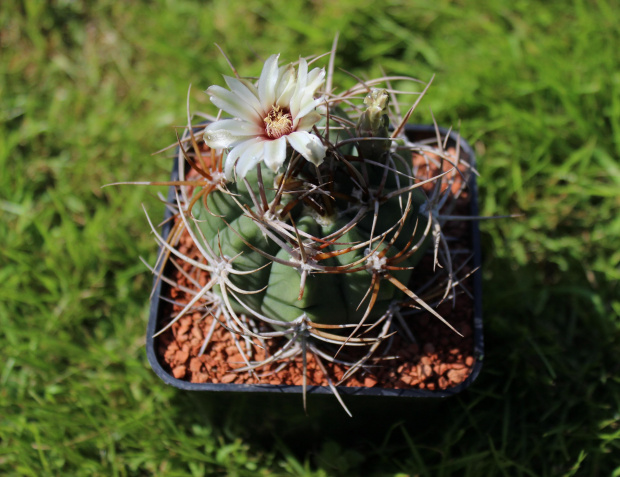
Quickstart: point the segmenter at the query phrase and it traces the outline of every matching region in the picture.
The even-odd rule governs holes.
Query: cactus
[[[276,54],[268,59],[256,84],[239,77],[224,77],[229,90],[215,85],[206,90],[215,105],[233,118],[219,119],[198,127],[190,123],[179,143],[180,163],[188,162],[200,178],[188,179],[183,171],[179,180],[169,184],[177,186],[176,206],[178,218],[167,240],[157,234],[165,260],[174,255],[209,273],[208,283],[193,292],[194,298],[160,333],[185,314],[203,305],[234,335],[237,346],[284,336],[282,349],[262,362],[255,362],[247,345],[243,354],[246,364],[237,370],[253,373],[263,365],[311,352],[319,362],[336,359],[342,347],[363,347],[366,351],[349,362],[349,371],[343,379],[360,370],[397,326],[406,328],[401,311],[402,305],[425,309],[450,326],[435,310],[435,305],[451,297],[458,282],[442,227],[447,209],[455,195],[452,185],[458,178],[459,157],[447,153],[438,131],[436,143],[412,143],[403,133],[404,125],[428,88],[429,83],[408,112],[401,117],[390,81],[404,78],[383,78],[364,82],[337,94],[323,87],[326,72],[318,68],[309,71],[306,60],[300,59],[297,69],[292,65],[281,67]],[[444,279],[436,284],[429,301],[408,287],[420,258],[430,250],[442,271]],[[413,151],[439,164],[441,173],[420,181],[410,159]],[[196,262],[173,247],[183,231],[188,232],[205,260]],[[422,188],[432,183],[430,194]]]
[[[328,153],[320,166],[293,158],[286,171],[276,174],[257,165],[258,170],[247,173],[243,180],[228,184],[227,190],[216,190],[197,203],[192,212],[196,220],[195,225],[213,250],[220,249],[223,256],[238,258],[233,261],[235,269],[252,273],[231,277],[231,283],[240,290],[259,292],[239,297],[244,304],[231,300],[234,312],[243,313],[249,308],[273,319],[291,322],[305,314],[310,321],[324,324],[357,323],[368,315],[375,318],[384,314],[391,302],[403,293],[393,287],[381,287],[365,310],[360,307],[373,281],[379,279],[388,265],[396,267],[392,274],[406,284],[413,269],[429,242],[423,234],[428,220],[418,212],[425,199],[420,190],[413,189],[411,167],[403,161],[396,161],[389,152],[389,140],[382,140],[388,147],[378,141],[356,143],[357,151],[374,152],[374,155],[343,156],[336,148]]]

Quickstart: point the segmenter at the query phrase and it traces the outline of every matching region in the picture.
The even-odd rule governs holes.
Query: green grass
[[[0,433],[0,474],[37,476],[58,475],[387,475],[620,476],[620,29],[620,5],[615,1],[424,2],[349,0],[337,2],[216,1],[92,2],[5,0],[0,8]],[[479,379],[466,393],[444,402],[427,421],[396,423],[383,433],[351,432],[349,436],[288,440],[297,417],[273,410],[264,411],[275,420],[266,438],[259,441],[237,403],[227,405],[167,387],[149,370],[143,345],[151,278],[137,257],[155,258],[156,250],[141,210],[141,202],[155,215],[161,213],[152,189],[134,187],[100,188],[102,184],[120,180],[159,180],[168,176],[170,160],[150,154],[174,141],[173,125],[183,125],[188,85],[194,110],[210,109],[204,90],[229,70],[213,42],[222,45],[240,71],[257,74],[261,59],[276,51],[288,59],[327,51],[337,30],[340,34],[340,66],[359,75],[404,74],[436,82],[412,121],[429,123],[431,107],[440,124],[456,124],[479,155],[481,213],[485,215],[523,213],[523,218],[483,223],[486,363]]]

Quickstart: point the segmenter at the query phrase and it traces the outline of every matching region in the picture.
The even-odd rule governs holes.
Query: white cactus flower
[[[298,71],[291,65],[278,67],[278,55],[272,55],[266,61],[256,86],[245,80],[224,76],[226,83],[230,90],[215,85],[208,88],[207,92],[214,105],[231,115],[234,119],[222,119],[207,126],[204,132],[204,140],[210,148],[228,149],[224,170],[227,180],[234,180],[235,175],[242,178],[262,160],[275,173],[286,160],[286,146],[287,142],[307,160],[316,165],[320,165],[326,154],[326,147],[318,136],[308,131],[321,119],[316,107],[324,101],[314,95],[325,79],[325,69],[315,68],[309,72],[306,60],[300,59]]]

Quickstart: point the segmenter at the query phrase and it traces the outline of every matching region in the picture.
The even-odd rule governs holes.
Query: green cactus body
[[[300,269],[272,260],[253,249],[258,249],[281,260],[291,261],[291,254],[263,232],[247,210],[242,209],[239,204],[259,215],[245,182],[227,184],[230,194],[219,191],[209,193],[206,206],[200,200],[193,209],[196,224],[215,252],[229,258],[236,257],[233,263],[235,269],[241,271],[261,269],[251,274],[228,276],[236,287],[251,292],[265,288],[259,293],[243,295],[242,299],[246,307],[231,299],[232,307],[239,313],[247,312],[246,306],[272,319],[291,321],[304,314],[314,322],[328,324],[357,323],[364,314],[370,298],[360,305],[371,284],[372,276],[370,270],[346,271],[363,267],[363,259],[370,249],[378,253],[386,248],[398,228],[393,226],[404,216],[402,206],[406,201],[407,194],[392,197],[380,204],[373,237],[378,237],[392,228],[381,240],[375,240],[370,247],[363,247],[318,261],[319,265],[340,269],[327,271],[313,270],[307,275],[302,297],[299,297],[301,276]],[[330,216],[317,218],[317,212],[300,203],[290,209],[290,216],[300,234],[306,233],[318,239],[327,237],[346,226],[364,205],[364,198],[354,205],[341,200],[332,200],[333,211]],[[336,238],[334,244],[319,250],[320,243],[304,237],[308,255],[346,249],[370,239],[374,211],[370,207],[365,215],[351,228]],[[425,199],[424,194],[415,189],[412,193],[411,211],[398,237],[386,253],[386,257],[393,257],[408,244],[415,244],[422,236],[427,221],[417,211]],[[368,177],[368,191],[380,190],[383,197],[398,188],[407,185],[398,181],[393,170],[383,179],[385,167],[361,163],[361,159],[350,157],[359,173]],[[331,172],[335,191],[352,197],[355,186],[350,170],[334,156],[320,168],[326,178]],[[382,279],[375,305],[370,314],[371,319],[381,316],[393,300],[402,295],[393,285]],[[273,172],[263,168],[262,176],[266,198],[269,203],[273,200],[277,186]],[[399,263],[397,267],[414,267],[426,248],[421,246],[411,257]],[[411,275],[411,270],[397,270],[389,273],[406,285]],[[279,210],[295,198],[295,194],[283,195]],[[248,184],[257,184],[257,172],[253,171],[246,176]],[[302,170],[298,177],[302,179],[311,175],[311,170]],[[298,244],[289,238],[288,244],[292,249]],[[257,185],[253,189],[254,197],[260,197]],[[291,223],[289,216],[281,218],[281,222]]]

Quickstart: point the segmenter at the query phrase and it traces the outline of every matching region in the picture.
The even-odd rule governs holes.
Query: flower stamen
[[[293,125],[292,116],[287,109],[282,109],[277,105],[275,105],[264,119],[266,136],[271,139],[276,139],[289,134],[293,131]]]

